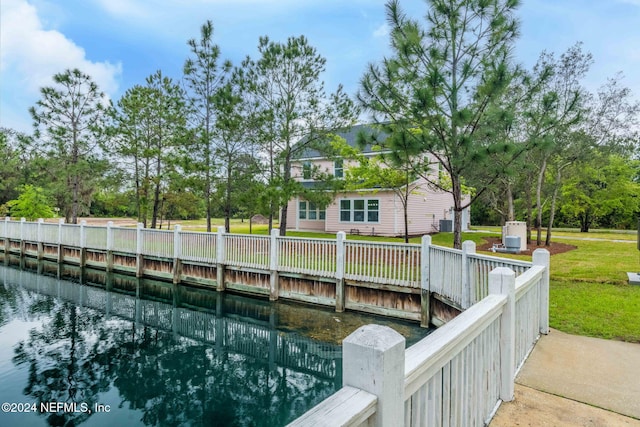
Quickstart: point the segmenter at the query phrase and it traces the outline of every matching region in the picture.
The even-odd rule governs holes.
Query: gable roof
[[[388,134],[374,127],[374,125],[366,124],[358,124],[346,129],[332,133],[345,139],[346,143],[351,147],[358,148],[359,135],[361,134],[369,138],[375,134],[378,141],[384,141],[388,136]],[[321,158],[327,158],[326,154],[315,148],[307,147],[300,154],[295,156],[296,160],[316,159]],[[360,151],[364,154],[375,152],[372,148],[372,144],[367,143]]]

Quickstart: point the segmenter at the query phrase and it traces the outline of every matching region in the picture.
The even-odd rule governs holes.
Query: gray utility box
[[[521,240],[520,236],[505,236],[505,243],[504,243],[506,251],[510,253],[519,253],[521,249]]]
[[[452,232],[453,230],[452,220],[448,220],[442,219],[439,222],[439,231],[442,232]]]

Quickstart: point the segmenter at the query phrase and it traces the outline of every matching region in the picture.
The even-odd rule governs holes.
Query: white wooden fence
[[[548,334],[549,251],[535,250],[532,263],[478,254],[473,242],[464,242],[462,251],[432,245],[430,236],[424,236],[420,245],[353,241],[347,241],[341,231],[335,239],[305,239],[277,236],[277,229],[269,236],[225,234],[221,226],[216,233],[185,233],[178,227],[173,231],[116,228],[111,225],[100,230],[83,225],[31,223],[6,219],[0,226],[0,239],[6,253],[11,241],[103,248],[110,251],[195,261],[205,263],[311,275],[419,288],[440,294],[460,305],[465,311],[415,345],[405,350],[402,336],[383,326],[368,325],[354,332],[343,343],[343,388],[294,422],[293,426],[430,426],[485,425],[492,417],[500,403],[513,399],[514,377],[541,333]]]
[[[344,232],[339,232],[335,239],[314,239],[278,236],[278,230],[273,230],[272,236],[225,234],[223,226],[215,233],[206,233],[182,231],[179,225],[173,231],[144,229],[141,224],[134,228],[119,228],[109,224],[105,227],[57,223],[14,221],[6,218],[0,226],[0,239],[33,242],[123,253],[209,264],[222,264],[233,267],[309,275],[323,278],[344,279],[369,283],[424,289],[442,295],[465,310],[488,295],[488,274],[492,269],[502,266],[511,268],[517,276],[530,269],[532,264],[528,262],[477,254],[473,242],[464,242],[462,251],[433,245],[430,236],[424,236],[420,244],[412,244],[347,240]]]
[[[517,277],[513,270],[499,266],[489,274],[488,283],[489,293],[479,302],[419,342],[405,350],[403,337],[391,329],[376,325],[366,325],[353,333],[343,341],[343,388],[289,425],[294,427],[307,426],[482,426],[488,424],[501,402],[513,400],[515,375],[533,347],[540,333],[548,334],[548,287],[549,251],[535,250],[532,268]]]

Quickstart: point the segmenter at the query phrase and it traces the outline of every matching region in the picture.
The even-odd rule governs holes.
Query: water
[[[430,332],[413,324],[350,313],[343,313],[284,303],[274,303],[206,290],[182,287],[174,294],[171,284],[105,273],[46,263],[25,265],[23,269],[0,265],[0,403],[5,402],[0,413],[0,426],[178,426],[278,426],[287,424],[341,387],[341,340],[362,324],[382,322],[404,334],[408,346]],[[72,280],[61,280],[58,275]]]

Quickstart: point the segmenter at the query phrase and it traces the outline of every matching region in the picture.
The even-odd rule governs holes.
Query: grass
[[[552,279],[550,283],[550,325],[554,328],[568,333],[608,339],[616,339],[631,342],[640,342],[640,287],[626,284],[616,284]]]
[[[587,233],[581,233],[576,230],[554,230],[553,235],[556,241],[573,245],[578,249],[551,256],[550,305],[550,327],[572,334],[640,343],[640,286],[629,285],[626,273],[640,271],[640,253],[634,244],[637,238],[635,232],[622,233],[617,231],[603,230]],[[490,231],[499,231],[497,227],[487,228],[481,227]]]
[[[578,249],[553,256],[551,260],[550,304],[550,326],[568,333],[610,339],[618,339],[631,342],[640,342],[640,286],[629,285],[626,272],[640,271],[640,254],[634,244],[623,242],[572,240],[562,241],[577,246]]]

